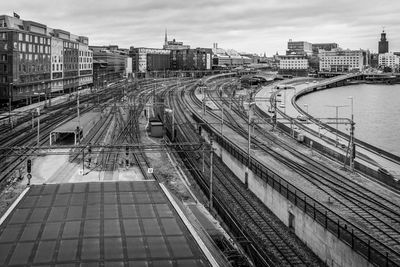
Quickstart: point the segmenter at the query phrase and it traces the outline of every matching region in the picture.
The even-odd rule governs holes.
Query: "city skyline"
[[[243,2],[235,0],[229,2],[210,0],[196,2],[179,0],[163,1],[115,1],[106,3],[90,0],[61,2],[42,0],[34,1],[17,0],[3,4],[1,14],[12,15],[15,11],[22,19],[41,22],[53,28],[61,28],[80,35],[88,36],[91,45],[104,45],[115,44],[121,47],[140,46],[159,48],[163,45],[165,28],[167,28],[169,41],[174,38],[194,47],[212,47],[212,43],[218,43],[220,47],[259,54],[266,52],[269,57],[277,52],[283,54],[287,47],[288,40],[307,41],[312,43],[335,42],[345,49],[368,49],[377,53],[382,26],[385,26],[390,51],[400,51],[400,26],[397,15],[400,11],[400,4],[393,1],[381,1],[379,5],[371,1],[355,1],[349,2],[340,0],[334,2],[313,0],[302,3],[291,1],[280,2],[275,0]]]

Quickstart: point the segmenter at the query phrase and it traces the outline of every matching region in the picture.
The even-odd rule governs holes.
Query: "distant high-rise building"
[[[389,46],[388,42],[386,38],[386,34],[384,30],[383,30],[381,34],[381,38],[378,45],[378,53],[381,54],[388,53],[389,51]]]

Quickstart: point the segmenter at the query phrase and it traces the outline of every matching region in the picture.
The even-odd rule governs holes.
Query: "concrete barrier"
[[[261,178],[250,170],[231,154],[223,148],[217,142],[213,142],[213,146],[216,151],[215,152],[232,171],[242,183],[247,184],[248,188],[288,227],[290,227],[299,238],[319,257],[329,266],[359,266],[361,267],[374,266],[366,259],[356,252],[349,246],[341,241],[333,234],[311,217],[303,210],[298,207],[293,205],[288,199],[284,197]],[[202,137],[208,141],[209,133],[203,130]]]

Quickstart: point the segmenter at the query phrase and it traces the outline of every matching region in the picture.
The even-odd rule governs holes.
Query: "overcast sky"
[[[33,20],[47,25],[52,28],[64,29],[74,34],[88,36],[90,44],[95,45],[117,44],[121,47],[140,46],[159,48],[163,45],[165,28],[167,28],[169,40],[173,38],[195,47],[211,47],[215,41],[221,47],[261,54],[265,52],[269,56],[277,52],[284,53],[289,39],[296,41],[323,42],[336,42],[343,48],[357,49],[361,48],[376,51],[383,25],[389,41],[389,51],[400,51],[400,1],[396,0],[250,0],[122,0],[3,0],[0,6],[0,13],[10,15],[16,12],[25,20]]]

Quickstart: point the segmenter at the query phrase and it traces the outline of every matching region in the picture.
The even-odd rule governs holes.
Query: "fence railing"
[[[319,202],[266,167],[260,162],[253,158],[248,163],[248,155],[239,147],[219,135],[218,131],[215,131],[209,126],[197,115],[193,114],[193,118],[197,123],[201,123],[203,128],[207,131],[214,134],[214,140],[224,149],[233,156],[241,163],[249,168],[255,174],[294,205],[303,211],[315,221],[363,257],[373,264],[380,266],[400,266],[400,254],[379,241],[361,229],[334,212]]]

